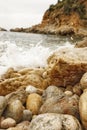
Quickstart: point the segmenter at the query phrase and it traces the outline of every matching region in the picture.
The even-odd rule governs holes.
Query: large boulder
[[[70,48],[63,48],[56,52],[48,58],[48,78],[49,76],[51,80],[51,84],[58,86],[74,85],[79,82],[82,76],[87,70],[87,50],[86,46],[85,48],[76,48],[70,47],[72,48],[68,47]]]
[[[31,121],[29,128],[29,130],[64,130],[62,129],[67,130],[82,130],[81,126],[77,119],[74,117],[70,115],[57,114],[53,113],[46,113],[48,114],[43,114],[39,115],[34,119]]]

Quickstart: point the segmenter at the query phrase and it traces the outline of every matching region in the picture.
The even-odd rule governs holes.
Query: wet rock
[[[7,109],[5,111],[4,116],[7,117],[13,118],[17,123],[21,121],[23,116],[23,108],[24,110],[22,103],[21,104],[20,100],[16,100],[8,104]]]
[[[32,112],[31,111],[26,109],[27,110],[23,110],[23,119],[21,120],[26,121],[31,121],[32,117]]]
[[[79,106],[80,117],[83,125],[85,129],[86,130],[87,130],[87,89],[85,89],[85,90],[81,96],[80,95]]]
[[[49,76],[51,80],[51,84],[55,85],[56,86],[64,86],[66,87],[68,85],[72,85],[72,86],[79,82],[82,76],[87,70],[87,56],[86,58],[87,52],[87,48],[75,48],[71,47],[70,49],[70,47],[68,48],[60,49],[60,50],[56,52],[48,58],[48,76]]]
[[[81,130],[82,130],[81,126],[77,119],[74,117],[70,115],[57,114],[53,113],[46,113],[48,114],[43,114],[39,115],[34,119],[31,121],[29,128],[29,130],[63,130],[61,129],[68,130],[78,130],[76,129]]]
[[[4,96],[0,96],[0,117],[3,113],[3,112],[5,109],[7,105],[7,101],[5,97]]]
[[[1,123],[1,128],[6,129],[12,127],[14,127],[16,125],[16,121],[14,119],[10,118],[8,118],[4,119]]]
[[[39,111],[39,113],[42,113],[40,114],[45,113],[52,113],[67,114],[72,115],[79,119],[79,97],[76,95],[70,96],[72,95],[68,96],[70,95],[66,96],[68,95],[60,95],[62,96],[57,97],[59,96],[52,97],[46,100],[42,106],[41,107]]]
[[[32,114],[36,114],[34,115],[38,114],[38,112],[42,104],[42,97],[39,95],[35,93],[31,94],[30,94],[27,99],[26,104],[26,108],[30,110],[31,112],[32,110]]]
[[[87,89],[87,73],[85,73],[82,77],[80,81],[81,88],[82,90]]]
[[[26,101],[27,97],[26,91],[22,88],[20,89],[18,89],[18,90],[7,95],[4,97],[7,99],[8,103],[10,103],[16,100],[20,100],[22,103],[23,105]]]
[[[48,99],[49,98],[56,96],[59,96],[63,94],[63,92],[62,88],[57,87],[52,85],[53,86],[49,86],[46,90],[45,89],[42,96],[44,101]]]

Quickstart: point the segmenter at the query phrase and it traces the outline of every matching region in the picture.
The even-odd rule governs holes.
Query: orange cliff
[[[60,35],[74,34],[82,36],[87,36],[87,0],[61,0],[63,1],[58,0],[57,4],[55,5],[50,5],[49,9],[46,11],[44,15],[41,23],[37,25],[33,26],[30,28],[22,28],[20,31],[20,28],[16,29],[11,29],[11,31],[18,31],[19,29],[19,32],[28,32],[26,33],[30,32],[37,33],[54,34],[62,34]]]

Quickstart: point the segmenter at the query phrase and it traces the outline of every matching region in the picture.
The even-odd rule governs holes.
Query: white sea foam
[[[66,47],[72,47],[72,45],[67,42],[64,46],[60,47],[62,46],[56,46],[58,47],[54,50],[50,50],[50,48],[46,47],[40,45],[40,41],[39,44],[38,42],[36,46],[31,46],[31,48],[26,51],[24,51],[24,49],[20,47],[15,44],[13,44],[9,42],[1,42],[0,45],[0,75],[4,73],[5,73],[5,72],[8,68],[12,67],[16,69],[20,69],[26,67],[32,68],[39,67],[45,67],[47,63],[47,58],[55,51],[59,49],[59,50]]]

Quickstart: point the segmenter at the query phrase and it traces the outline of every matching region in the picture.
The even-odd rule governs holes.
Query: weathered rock
[[[7,105],[7,101],[5,97],[4,96],[0,96],[0,117],[3,113],[3,112],[5,109]]]
[[[63,92],[62,88],[59,88],[55,86],[50,86],[45,90],[44,91],[42,97],[44,101],[50,98],[55,96],[59,96],[63,94]]]
[[[2,79],[7,79],[11,78],[20,77],[22,75],[15,70],[13,69],[15,68],[9,68],[6,73],[1,76]]]
[[[59,97],[57,96],[49,98],[50,99],[47,99],[41,107],[39,111],[39,113],[42,113],[40,114],[45,113],[54,113],[63,114],[67,114],[72,115],[78,118],[79,120],[79,97],[76,95],[70,96],[72,95],[68,96],[66,95],[62,95]]]
[[[67,87],[66,85],[65,91],[69,91],[73,92],[73,86],[69,85]]]
[[[23,111],[23,119],[21,120],[26,121],[31,121],[32,117],[32,112],[31,111],[26,109],[26,110]]]
[[[66,94],[64,95],[71,96],[74,94],[70,91],[65,91],[64,93]]]
[[[8,71],[6,75],[5,73],[5,79],[1,79],[2,81],[0,83],[0,95],[6,95],[19,89],[20,88],[27,87],[25,86],[31,85],[41,89],[45,89],[48,85],[50,81],[49,82],[49,77],[48,79],[44,79],[42,76],[43,72],[43,69],[27,69],[28,72],[27,73],[25,69],[23,70],[21,71],[23,72],[18,72],[18,76],[19,74],[20,76],[13,77],[13,79],[11,75],[15,74],[14,73],[13,69],[11,74],[11,71],[8,73]],[[8,80],[7,77],[9,77],[10,77],[12,78],[8,78]]]
[[[20,100],[22,103],[23,105],[26,101],[27,97],[26,91],[22,88],[20,89],[18,89],[18,90],[7,95],[4,97],[7,99],[8,103],[10,103],[16,100]]]
[[[26,87],[26,93],[29,94],[33,93],[37,93],[41,95],[42,95],[43,91],[42,89],[39,89],[31,85],[30,85]]]
[[[79,110],[82,123],[85,129],[86,130],[87,130],[87,88],[80,97],[79,104]]]
[[[13,127],[6,130],[29,130],[29,128],[30,122],[26,121],[24,121],[20,123],[15,127]]]
[[[70,47],[72,48],[65,48],[60,50],[56,52],[48,58],[48,78],[49,76],[51,80],[51,84],[58,86],[61,86],[74,85],[79,82],[82,76],[87,70],[87,48],[74,48]]]
[[[23,108],[24,110],[22,103],[21,104],[20,100],[14,100],[13,102],[9,103],[6,110],[5,111],[4,116],[6,117],[10,117],[14,119],[17,123],[21,121],[23,116]]]
[[[87,89],[87,71],[82,77],[80,81],[81,88],[82,90]]]
[[[70,115],[57,114],[53,113],[46,113],[48,114],[43,114],[39,115],[34,119],[31,121],[29,128],[29,130],[63,130],[61,129],[68,130],[78,130],[76,129],[81,130],[82,130],[81,126],[77,119],[74,117]]]
[[[38,114],[38,112],[42,104],[42,97],[39,95],[35,93],[31,94],[30,94],[27,99],[26,104],[26,108],[30,110],[31,112],[32,110],[32,114],[36,114],[34,115]]]
[[[8,118],[4,119],[1,123],[1,128],[6,129],[12,127],[14,127],[16,125],[16,121],[14,119],[10,118]]]
[[[78,95],[79,97],[82,93],[82,91],[81,86],[78,82],[77,84],[73,86],[73,93]]]

